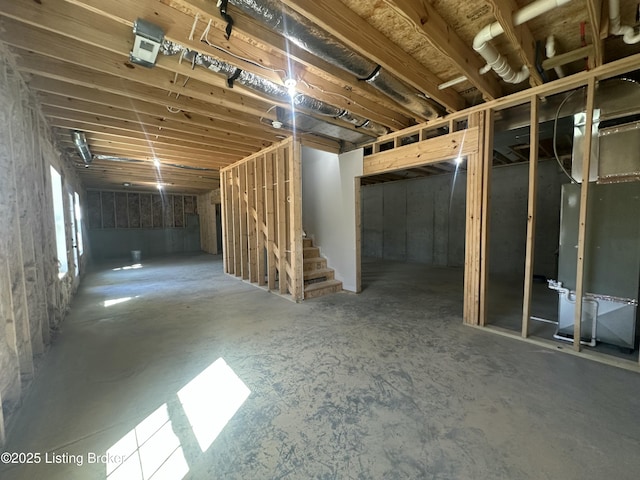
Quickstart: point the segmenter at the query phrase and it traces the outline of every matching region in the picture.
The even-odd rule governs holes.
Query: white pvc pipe
[[[610,33],[616,35],[623,35],[623,41],[628,44],[634,44],[640,42],[640,34],[635,34],[634,28],[627,25],[621,25],[620,8],[619,0],[609,0],[609,5]]]
[[[555,44],[555,37],[552,35],[548,35],[546,42],[546,54],[547,58],[551,58],[556,55]],[[553,68],[559,78],[563,78],[565,75],[564,70],[561,65]]]
[[[480,54],[497,74],[503,78],[506,82],[515,84],[520,83],[529,77],[529,69],[524,65],[518,73],[509,65],[507,61],[489,41],[505,32],[499,22],[495,22],[486,26],[480,30],[474,39],[473,44],[474,50]],[[572,0],[537,0],[524,7],[513,15],[513,23],[517,26],[527,22],[532,19],[557,7],[570,2]]]
[[[443,90],[450,87],[463,82],[467,80],[467,77],[463,75],[438,85],[438,90]],[[482,76],[492,69],[487,63],[481,69],[480,67],[479,72]]]

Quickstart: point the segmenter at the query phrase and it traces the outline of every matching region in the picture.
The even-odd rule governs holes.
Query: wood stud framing
[[[539,97],[535,96],[531,99],[530,106],[530,134],[529,179],[528,204],[525,268],[524,286],[523,311],[521,333],[524,338],[528,337],[529,333],[529,323],[531,315],[531,302],[533,278],[534,254],[536,219],[537,180],[539,124],[538,126]]]
[[[586,244],[587,210],[589,190],[589,175],[591,162],[591,158],[593,114],[595,97],[595,79],[591,78],[587,84],[586,119],[584,129],[585,133],[584,138],[582,168],[585,173],[585,178],[581,184],[580,195],[580,206],[578,230],[577,266],[576,279],[576,295],[574,325],[574,338],[573,340],[574,350],[580,351],[581,323],[583,307],[584,283],[584,260]]]
[[[522,312],[521,332],[517,336],[540,345],[556,348],[555,342],[529,338],[529,323],[533,269],[537,190],[536,186],[539,124],[538,113],[541,98],[587,86],[587,121],[585,131],[590,132],[592,128],[596,83],[635,69],[640,61],[640,54],[547,84],[450,115],[440,120],[419,125],[378,138],[374,143],[365,146],[364,169],[366,175],[383,173],[418,165],[422,162],[447,160],[447,156],[432,153],[458,137],[460,125],[467,119],[467,130],[477,130],[475,148],[463,151],[467,156],[467,199],[463,320],[465,324],[487,326],[486,314],[489,230],[488,216],[490,197],[493,138],[493,120],[495,112],[520,105],[530,104],[530,135],[529,196],[528,200],[525,290]],[[584,292],[584,260],[587,213],[586,209],[589,192],[588,182],[583,182],[581,186],[576,297],[581,298]],[[638,370],[638,364],[589,352],[583,352],[578,354],[620,367]],[[582,314],[582,302],[576,302],[573,350],[580,353],[580,321]],[[590,168],[591,135],[585,135],[585,141],[582,171],[588,172]],[[450,133],[429,139],[425,133],[446,125]],[[418,143],[402,146],[399,139],[416,134],[420,135]],[[501,329],[490,327],[495,331],[511,337],[515,336]],[[382,151],[382,145],[389,150]]]
[[[266,285],[269,290],[290,295],[296,302],[303,299],[301,161],[300,143],[292,139],[288,139],[222,170],[223,210],[225,214],[223,219],[225,272],[261,286]]]
[[[196,196],[190,195],[166,194],[162,195],[143,192],[133,192],[89,190],[87,194],[87,224],[90,229],[119,228],[182,228],[186,227],[186,215],[196,214],[198,202]]]

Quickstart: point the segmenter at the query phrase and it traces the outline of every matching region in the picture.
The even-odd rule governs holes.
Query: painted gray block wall
[[[442,266],[464,266],[464,258],[466,195],[466,174],[459,173],[452,191],[454,175],[444,175],[366,186],[362,187],[362,255],[382,259],[416,262]],[[493,168],[492,175],[490,233],[490,272],[497,274],[523,274],[526,242],[528,183],[528,163],[513,166]],[[555,277],[556,272],[561,184],[567,181],[554,162],[546,161],[539,164],[536,242],[534,270],[536,274]]]
[[[126,258],[131,259],[131,250],[141,250],[142,259],[152,257],[178,253],[195,252],[200,251],[200,234],[199,219],[197,214],[186,215],[187,226],[183,228],[152,228],[96,229],[89,230],[89,237],[92,247],[92,260],[97,261]]]

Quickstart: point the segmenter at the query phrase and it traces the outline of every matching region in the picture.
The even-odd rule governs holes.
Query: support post
[[[580,341],[581,335],[581,323],[583,307],[584,285],[584,260],[586,244],[587,216],[589,188],[589,175],[591,163],[592,132],[595,89],[595,78],[591,77],[587,83],[586,121],[585,126],[584,146],[582,166],[583,178],[580,193],[580,207],[578,231],[577,265],[576,276],[576,295],[574,325],[574,334],[573,345],[575,351],[580,351],[581,347]]]
[[[523,313],[521,329],[521,334],[523,338],[527,338],[529,334],[529,323],[531,315],[531,304],[533,275],[536,217],[537,181],[538,149],[539,126],[538,123],[539,99],[535,94],[530,101],[530,141],[528,202],[527,231],[523,305]]]

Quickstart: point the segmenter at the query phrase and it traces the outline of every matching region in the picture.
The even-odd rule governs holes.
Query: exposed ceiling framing
[[[293,109],[290,100],[269,96],[236,82],[231,89],[224,75],[214,73],[177,55],[159,55],[154,68],[141,67],[128,60],[134,38],[131,25],[140,17],[162,28],[166,40],[226,63],[281,86],[288,77],[297,79],[296,92],[393,132],[426,121],[425,117],[333,64],[314,55],[234,6],[234,0],[229,0],[228,12],[235,22],[229,39],[225,33],[227,25],[213,0],[15,0],[0,3],[0,41],[10,47],[14,63],[34,92],[54,133],[59,149],[73,161],[88,188],[122,188],[124,182],[139,190],[153,189],[160,180],[167,189],[188,193],[210,190],[218,186],[220,168],[246,157],[292,134],[288,128],[273,128],[279,113]],[[513,13],[532,2],[516,0],[491,0],[475,2],[456,0],[284,0],[274,3],[293,10],[390,75],[450,113],[557,78],[548,61],[545,73],[539,73],[546,39],[554,34],[558,57],[583,47],[564,68],[567,75],[639,52],[640,45],[625,45],[619,37],[609,34],[608,1],[596,0],[573,0],[522,25],[514,26]],[[486,61],[472,49],[474,36],[486,25],[498,21],[505,33],[491,42],[516,71],[526,64],[531,74],[528,80],[516,85],[507,84],[493,72],[479,73]],[[355,147],[354,140],[298,130],[299,137],[308,145],[335,152]],[[84,132],[94,160],[87,169],[77,154],[70,134],[74,129]],[[299,111],[339,127],[326,132],[352,131],[358,136],[368,132],[352,123],[310,111]],[[454,167],[437,165],[370,180],[385,181],[446,172]],[[637,4],[629,0],[620,0],[622,23],[634,27]],[[509,162],[509,157],[496,151],[496,163]],[[456,79],[453,85],[443,89],[441,84]],[[580,36],[582,22],[587,35]],[[154,164],[154,159],[160,160],[160,170]]]

